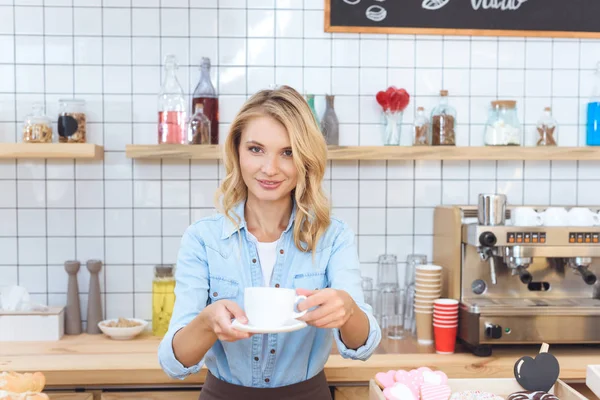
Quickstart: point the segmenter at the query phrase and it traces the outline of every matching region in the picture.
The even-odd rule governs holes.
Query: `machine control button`
[[[489,338],[496,339],[500,339],[502,336],[502,327],[498,325],[494,324],[486,324],[486,328],[485,332],[487,337]]]
[[[488,231],[484,232],[480,235],[479,240],[480,244],[485,247],[491,247],[495,245],[497,241],[497,239],[494,233],[492,232]]]
[[[592,236],[592,243],[599,243],[600,241],[600,235],[597,233],[593,233]]]

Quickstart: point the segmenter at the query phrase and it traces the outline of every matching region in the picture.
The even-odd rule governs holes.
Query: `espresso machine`
[[[460,300],[458,337],[475,355],[491,356],[492,345],[549,343],[554,344],[600,343],[600,287],[596,275],[600,273],[600,226],[515,226],[508,224],[511,214],[511,207],[507,206],[504,195],[482,194],[478,206],[439,206],[434,211],[434,263],[443,267],[443,296]],[[547,207],[529,206],[540,213]],[[598,208],[590,207],[591,211],[598,212]]]

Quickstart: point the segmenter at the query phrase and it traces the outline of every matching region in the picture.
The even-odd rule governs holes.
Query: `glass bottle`
[[[592,93],[587,105],[587,121],[586,144],[589,146],[600,146],[600,62],[598,62],[594,76],[594,83]]]
[[[307,94],[306,96],[306,100],[313,115],[318,125],[319,123],[319,121],[315,107],[315,96],[312,94]]]
[[[439,104],[432,110],[431,117],[431,145],[456,145],[455,130],[457,113],[455,109],[448,104],[448,90],[441,90],[440,95]]]
[[[211,135],[210,144],[219,144],[219,109],[217,93],[212,83],[210,74],[211,62],[209,57],[203,57],[201,61],[200,72],[200,78],[192,97],[192,110],[196,109],[195,104],[202,103],[204,107],[204,115],[211,121]]]
[[[178,67],[176,59],[174,55],[167,55],[165,58],[165,76],[158,99],[158,115],[159,119],[158,134],[158,144],[187,144],[187,134],[186,107],[183,90],[176,76],[176,71]]]
[[[516,106],[516,101],[510,100],[500,100],[496,101],[492,101],[487,122],[485,127],[484,144],[488,146],[493,146],[520,145],[521,141],[521,126],[518,118]]]
[[[414,136],[413,145],[417,146],[430,144],[430,124],[428,119],[425,114],[424,107],[418,107],[417,112],[414,123]]]
[[[59,111],[58,124],[59,143],[86,143],[87,140],[86,127],[85,100],[81,99],[59,99]]]
[[[339,145],[339,123],[334,107],[334,103],[335,95],[326,95],[326,108],[321,121],[321,130],[326,140],[327,145]]]
[[[158,336],[164,336],[168,329],[175,302],[175,291],[174,265],[157,265],[154,269],[154,276],[152,290],[152,325],[153,335]]]
[[[545,107],[543,114],[537,123],[536,128],[536,146],[558,146],[558,133],[557,131],[558,127],[556,119],[552,116],[552,112],[551,107]]]
[[[205,106],[201,103],[196,103],[195,108],[195,112],[190,120],[189,125],[189,135],[188,142],[191,144],[211,144],[211,138],[210,134],[211,130],[211,124],[209,119],[205,116],[203,110]]]
[[[22,134],[23,142],[28,143],[50,143],[53,141],[52,122],[50,118],[44,114],[44,107],[43,103],[34,103],[32,107],[32,112],[26,116],[22,130]]]

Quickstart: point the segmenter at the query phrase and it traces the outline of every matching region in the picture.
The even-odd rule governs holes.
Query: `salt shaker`
[[[87,334],[100,334],[101,332],[97,324],[102,321],[102,309],[99,276],[100,271],[103,263],[99,260],[87,260],[87,268],[90,273],[90,278],[88,300],[87,323]]]
[[[79,291],[77,279],[77,274],[80,268],[80,262],[75,260],[69,260],[64,263],[65,270],[68,274],[68,284],[67,301],[65,317],[65,333],[68,335],[74,335],[81,334],[82,330],[81,319],[81,313],[79,297]]]

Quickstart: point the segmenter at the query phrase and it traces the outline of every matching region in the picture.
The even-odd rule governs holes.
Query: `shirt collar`
[[[236,215],[240,218],[239,227],[240,231],[247,228],[246,223],[245,214],[245,210],[246,198],[232,208],[231,216],[236,220]],[[237,231],[238,227],[230,220],[225,216],[222,234],[221,239],[226,239],[230,237],[233,233]],[[297,210],[297,206],[295,200],[292,196],[293,203],[292,210],[288,223],[288,224],[284,232],[288,232],[294,224],[295,217]]]

